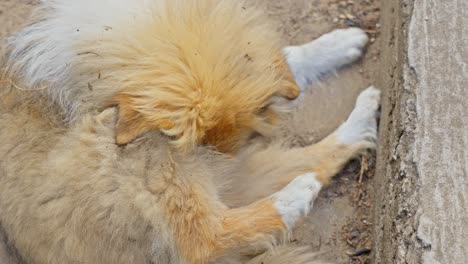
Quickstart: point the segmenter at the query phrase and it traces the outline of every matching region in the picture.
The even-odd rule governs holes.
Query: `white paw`
[[[335,30],[329,33],[322,36],[317,40],[317,44],[323,45],[324,49],[328,49],[336,64],[335,67],[338,68],[348,64],[352,63],[361,57],[363,53],[363,50],[366,45],[368,41],[368,37],[366,33],[361,29],[357,28],[350,28],[346,29],[341,29]]]
[[[361,144],[366,148],[373,148],[377,139],[377,117],[380,100],[380,91],[372,86],[361,92],[357,99],[355,107],[345,123],[341,125],[337,132],[339,142],[350,145],[357,144]]]
[[[283,51],[287,59],[288,63],[297,83],[301,89],[305,89],[310,84],[320,79],[321,76],[334,72],[344,66],[353,63],[361,57],[364,49],[368,41],[368,37],[364,31],[358,28],[349,28],[347,29],[339,29],[323,35],[317,39],[301,46],[292,46],[286,47]]]
[[[380,99],[381,91],[377,89],[373,86],[371,86],[367,88],[367,89],[360,93],[356,101],[356,105],[355,108],[362,109],[368,114],[374,116],[379,107],[380,103]]]
[[[314,201],[322,187],[322,185],[316,178],[316,173],[307,173],[296,178],[292,181],[284,188],[276,193],[272,196],[275,206],[281,215],[284,223],[289,231],[292,229],[297,221],[302,217],[308,214],[313,205]]]

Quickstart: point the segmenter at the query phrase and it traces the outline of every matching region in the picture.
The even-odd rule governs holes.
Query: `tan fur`
[[[156,134],[148,134],[145,139],[121,148],[114,144],[114,129],[115,112],[108,110],[95,118],[85,117],[79,125],[67,132],[40,118],[35,118],[31,114],[33,102],[2,113],[0,120],[0,136],[7,143],[0,146],[2,176],[0,180],[0,195],[1,223],[26,261],[34,263],[69,263],[78,260],[89,263],[147,263],[156,253],[159,263],[204,263],[232,254],[236,251],[243,252],[248,248],[258,250],[259,243],[271,244],[275,236],[284,233],[284,224],[269,200],[255,202],[251,205],[229,209],[224,204],[235,204],[236,198],[231,198],[226,190],[234,191],[240,196],[245,194],[254,195],[256,199],[272,193],[296,173],[310,171],[314,164],[320,164],[322,160],[329,161],[326,152],[309,155],[313,147],[302,149],[293,149],[286,152],[280,148],[271,148],[247,157],[247,164],[256,166],[246,170],[237,159],[222,156],[202,148],[196,148],[196,153],[187,157],[173,152],[167,139]],[[327,175],[331,175],[355,153],[344,152],[342,160],[338,159],[332,167],[319,168]],[[249,190],[236,190],[238,171],[251,175]],[[269,180],[255,175],[265,171],[271,171]],[[276,157],[282,157],[283,168],[272,162]],[[262,162],[254,155],[260,155],[271,162]],[[265,186],[265,192],[256,192],[257,188]],[[221,197],[215,198],[220,191]],[[341,153],[339,147],[335,153]]]
[[[338,143],[335,139],[337,133],[333,133],[318,143],[302,148],[287,148],[283,147],[279,144],[273,144],[265,148],[258,149],[254,146],[239,153],[236,161],[240,169],[234,173],[237,180],[232,182],[224,194],[230,206],[236,206],[255,201],[272,193],[272,191],[276,191],[281,189],[297,176],[309,172],[313,172],[317,174],[317,179],[324,185],[328,185],[332,177],[336,175],[349,160],[358,155],[366,148],[363,146],[351,146]],[[252,184],[252,179],[255,179],[255,184]]]
[[[2,86],[0,104],[0,165],[0,223],[9,239],[27,263],[202,263],[234,261],[247,254],[255,254],[270,248],[284,238],[286,228],[279,213],[268,196],[303,172],[317,172],[324,185],[352,157],[362,149],[358,146],[347,148],[337,143],[332,136],[315,146],[287,150],[274,146],[261,151],[242,151],[249,136],[272,123],[277,116],[271,104],[275,95],[294,99],[298,94],[298,89],[280,53],[279,39],[257,12],[243,9],[241,3],[234,1],[187,1],[187,8],[177,9],[168,4],[164,14],[151,23],[143,23],[139,30],[120,29],[130,34],[119,43],[102,41],[87,56],[87,63],[76,67],[70,78],[76,78],[78,85],[86,75],[99,76],[90,89],[77,90],[73,99],[80,102],[72,122],[64,123],[61,119],[71,113],[41,91],[25,92],[16,90],[9,85]],[[241,181],[250,183],[250,188],[238,189]],[[296,263],[310,262],[310,256],[303,256]],[[110,104],[118,104],[118,109],[111,108],[98,112]],[[221,154],[238,152],[236,158]],[[8,76],[20,83],[20,76]],[[84,45],[82,52],[90,52]]]
[[[158,43],[146,38],[147,32],[141,33],[140,40],[159,51],[154,56],[154,62],[147,58],[149,65],[158,65],[151,71],[139,70],[130,74],[121,86],[123,91],[115,98],[123,112],[120,118],[117,138],[118,144],[126,144],[144,132],[159,129],[176,138],[175,144],[183,149],[191,148],[199,143],[215,146],[223,152],[233,151],[239,146],[246,131],[253,131],[256,123],[269,120],[256,116],[261,109],[270,103],[270,98],[276,94],[291,99],[298,97],[299,91],[293,80],[284,58],[279,59],[280,47],[273,43],[266,44],[267,39],[258,38],[256,30],[268,30],[264,28],[252,29],[240,28],[224,29],[233,31],[238,34],[239,43],[229,49],[229,53],[225,55],[217,49],[226,49],[227,44],[223,40],[210,42],[209,51],[186,45],[195,42],[203,36],[191,36],[182,25],[174,29],[174,24],[168,23],[174,36],[163,36],[168,38],[189,35],[188,39],[173,39],[179,48],[177,52],[166,49]],[[195,17],[191,24],[203,26],[202,17]],[[223,17],[219,14],[220,21],[211,22],[216,24],[225,25],[228,21],[222,21]],[[166,31],[165,27],[159,27],[157,34]],[[186,63],[181,69],[179,60]],[[213,65],[220,68],[213,71]],[[169,71],[171,75],[162,75]],[[276,39],[272,35],[269,39]],[[265,50],[264,47],[273,47]]]
[[[182,260],[173,260],[179,254],[196,263],[204,263],[208,260],[199,259],[212,253],[212,246],[200,242],[215,243],[216,223],[222,231],[221,212],[225,211],[225,206],[213,199],[216,191],[208,185],[213,174],[204,164],[203,157],[193,160],[167,159],[170,149],[164,146],[166,140],[155,138],[162,143],[141,142],[135,146],[130,146],[117,157],[118,147],[113,144],[114,126],[102,127],[102,120],[85,118],[81,126],[66,134],[52,127],[46,122],[32,118],[28,107],[1,115],[1,138],[10,143],[1,146],[1,167],[5,172],[0,179],[2,188],[1,195],[2,226],[7,230],[8,236],[14,239],[14,244],[29,263],[66,263],[76,260],[92,263],[145,263],[149,261],[153,245],[152,237],[160,239],[156,246],[162,249],[160,263],[177,263]],[[190,240],[184,242],[201,248],[185,251],[176,245],[177,236]],[[183,175],[173,175],[172,166],[175,161],[178,165],[177,172]]]

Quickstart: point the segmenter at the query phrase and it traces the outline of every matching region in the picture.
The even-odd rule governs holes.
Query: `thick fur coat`
[[[334,32],[306,45],[282,49],[277,35],[260,12],[245,7],[240,1],[87,0],[83,1],[54,0],[41,3],[35,22],[14,36],[9,43],[3,80],[9,84],[2,87],[0,101],[0,137],[4,143],[0,145],[0,223],[11,244],[25,263],[273,263],[312,263],[314,256],[298,249],[278,248],[284,259],[265,254],[251,260],[247,257],[263,252],[284,241],[298,219],[308,213],[318,192],[350,159],[366,149],[374,146],[376,134],[375,114],[378,108],[379,92],[371,87],[361,94],[349,119],[333,133],[317,144],[302,148],[285,149],[277,144],[246,147],[252,137],[267,137],[287,99],[294,99],[305,86],[319,77],[359,58],[368,38],[358,29]],[[330,49],[341,37],[350,39]]]

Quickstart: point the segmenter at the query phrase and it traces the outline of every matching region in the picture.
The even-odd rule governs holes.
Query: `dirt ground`
[[[341,0],[263,0],[254,2],[264,2],[271,17],[280,21],[279,29],[290,44],[300,44],[306,42],[334,29],[352,26],[363,27],[369,34],[371,43],[363,60],[349,69],[338,77],[346,79],[337,82],[349,86],[337,92],[325,92],[318,90],[312,98],[312,102],[305,102],[316,104],[316,121],[314,125],[322,126],[320,130],[308,133],[313,135],[312,142],[320,139],[339,125],[346,117],[354,103],[355,94],[375,81],[375,71],[379,58],[378,41],[380,5],[379,0]],[[372,206],[373,202],[372,183],[375,161],[373,155],[351,163],[318,198],[311,214],[294,232],[295,243],[312,246],[312,250],[323,252],[325,260],[335,263],[371,263],[369,252],[372,248]],[[311,89],[328,89],[336,87],[323,87],[311,87]]]
[[[300,44],[311,40],[334,29],[355,26],[363,28],[368,32],[371,43],[363,60],[338,76],[342,79],[338,83],[349,87],[343,88],[336,92],[322,90],[336,88],[336,84],[330,86],[326,84],[322,87],[310,87],[315,93],[305,103],[315,104],[315,120],[311,125],[319,127],[319,129],[297,132],[312,135],[302,143],[317,141],[333,130],[345,119],[352,107],[357,93],[374,82],[379,58],[378,38],[380,27],[380,0],[250,0],[265,6],[270,17],[279,22],[278,30],[282,33],[289,44]],[[294,243],[311,246],[312,250],[323,252],[324,259],[333,263],[371,263],[369,254],[372,249],[372,236],[373,198],[372,181],[374,170],[375,158],[371,155],[358,161],[352,162],[317,199],[311,214],[294,232]],[[296,125],[300,129],[302,125]]]
[[[320,92],[321,87],[315,89],[312,101],[305,102],[313,105],[317,119],[315,123],[320,129],[310,130],[302,136],[308,138],[303,140],[299,137],[299,145],[319,140],[339,125],[346,117],[354,102],[356,94],[374,81],[376,68],[379,58],[378,42],[380,5],[379,0],[248,0],[253,4],[258,4],[277,22],[279,31],[283,34],[286,43],[293,44],[302,44],[336,28],[342,28],[352,26],[363,27],[369,34],[371,43],[363,60],[347,70],[340,78],[349,78],[343,82],[351,87],[346,87],[346,93],[340,92]],[[374,163],[375,158],[371,155],[360,160],[351,163],[318,198],[311,214],[294,232],[294,243],[311,246],[311,250],[323,252],[323,259],[335,263],[370,263],[368,252],[372,249],[372,214],[373,194],[371,189]],[[0,0],[0,36],[1,40],[27,20],[31,8],[37,0]]]

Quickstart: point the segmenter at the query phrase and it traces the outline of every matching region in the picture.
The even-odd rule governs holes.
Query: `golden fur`
[[[243,163],[204,148],[197,147],[193,155],[178,154],[171,147],[168,139],[156,132],[149,134],[142,140],[120,147],[114,143],[116,110],[110,109],[94,118],[87,116],[73,128],[65,130],[37,115],[34,103],[28,102],[6,110],[2,107],[0,119],[0,137],[6,142],[0,146],[2,176],[0,180],[0,195],[1,223],[8,236],[27,263],[72,263],[78,260],[85,263],[183,263],[205,263],[241,252],[252,253],[252,249],[268,248],[275,239],[285,231],[281,218],[268,200],[254,201],[282,188],[283,180],[310,170],[315,160],[306,158],[307,149],[286,150],[278,147],[272,147],[264,152],[245,153],[241,156],[257,166],[246,169]],[[236,188],[236,184],[230,185],[240,171],[252,175],[250,182],[256,182],[255,175],[269,170],[270,185],[265,193],[256,192],[257,186]],[[243,204],[254,202],[250,205],[229,209],[225,204],[239,203],[239,197],[229,198],[233,194],[251,196],[242,198]],[[278,158],[284,166],[278,171],[277,164],[258,159]],[[334,170],[339,169],[347,160],[335,165]],[[261,184],[266,183],[264,179],[258,178]]]
[[[30,87],[32,91],[18,91],[11,85],[3,85],[0,99],[0,171],[0,223],[12,244],[26,263],[237,263],[245,260],[245,256],[265,251],[282,240],[287,232],[286,226],[270,195],[282,188],[297,176],[307,172],[314,172],[323,185],[351,158],[369,146],[365,144],[348,145],[338,142],[336,132],[315,146],[287,150],[275,145],[262,150],[242,148],[253,133],[263,134],[275,121],[275,97],[296,98],[299,91],[282,56],[278,37],[258,12],[245,9],[240,1],[184,1],[167,2],[162,11],[148,20],[136,18],[138,27],[121,24],[100,40],[83,38],[76,42],[78,61],[64,71],[69,77],[58,78],[60,86],[42,81],[46,89],[41,91],[38,82],[28,80],[22,73],[27,68],[7,59],[5,80],[10,79],[20,86]],[[290,251],[299,253],[288,258],[289,263],[311,263],[313,256],[300,251]],[[275,258],[263,255],[247,263],[274,263]],[[17,56],[14,49],[9,58]]]
[[[70,58],[69,67],[43,80],[38,77],[30,77],[26,83],[32,89],[40,89],[62,107],[67,120],[78,120],[81,113],[90,111],[106,104],[118,104],[121,111],[117,133],[117,143],[122,144],[128,143],[145,132],[156,129],[174,138],[173,143],[183,150],[189,150],[201,142],[218,147],[224,151],[231,151],[240,145],[248,135],[249,131],[254,131],[269,121],[263,110],[271,104],[271,98],[276,94],[293,99],[298,96],[299,90],[282,55],[282,47],[277,34],[260,12],[252,8],[246,8],[242,1],[178,1],[154,1],[156,6],[149,6],[155,14],[139,14],[130,22],[117,19],[115,23],[98,33],[88,32],[87,25],[80,26],[80,21],[76,22],[77,32],[69,38],[75,55]],[[20,43],[13,42],[6,71],[12,78],[25,75],[25,66],[21,59],[39,51],[30,50],[38,44],[36,38],[27,46],[28,37],[22,37]],[[37,28],[45,30],[51,26],[44,22],[37,22]],[[24,34],[33,35],[37,32],[25,30]],[[40,10],[46,14],[55,10]],[[50,79],[58,80],[51,84]],[[36,72],[41,69],[28,70]]]

